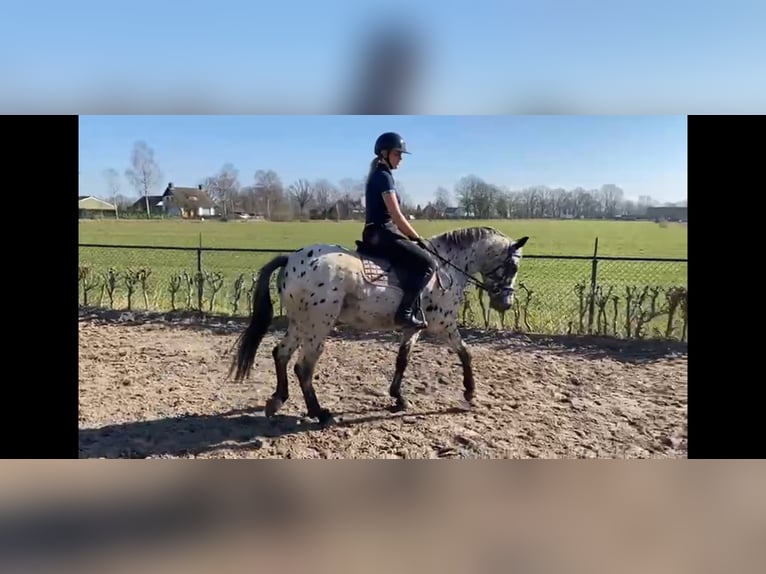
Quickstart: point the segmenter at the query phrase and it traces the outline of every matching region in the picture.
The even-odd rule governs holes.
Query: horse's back
[[[370,286],[383,287],[398,286],[398,279],[389,260],[368,249],[366,243],[356,240],[356,251],[337,244],[318,242],[304,246],[290,253],[286,269],[288,280],[292,274],[300,279],[305,285],[320,288],[332,284],[332,288],[342,286],[346,292],[353,293]]]

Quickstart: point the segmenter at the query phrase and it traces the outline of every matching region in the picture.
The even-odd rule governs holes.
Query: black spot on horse
[[[304,277],[306,272],[304,271],[302,272],[301,272],[300,276],[301,278]]]
[[[333,287],[332,291],[337,291],[338,289],[337,285],[336,287]]]
[[[300,264],[303,265],[304,265],[304,261],[305,260],[301,259]]]
[[[307,254],[307,255],[309,258],[313,256],[313,250],[310,250]]]
[[[326,299],[322,298],[319,302],[323,304],[324,302],[325,304]]]
[[[295,271],[296,273],[296,269],[294,265],[292,269],[294,273]]]
[[[324,282],[320,282],[318,285],[318,287],[322,287],[324,286]]]

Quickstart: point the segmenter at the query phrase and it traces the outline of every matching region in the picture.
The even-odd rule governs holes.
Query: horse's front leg
[[[442,334],[449,346],[456,352],[462,364],[463,372],[464,397],[467,402],[472,403],[475,395],[475,383],[472,365],[472,356],[470,350],[463,340],[460,334],[456,324],[451,324]]]
[[[401,335],[399,348],[396,360],[395,372],[389,390],[389,394],[396,401],[391,410],[394,412],[406,410],[409,406],[408,401],[402,396],[401,389],[401,385],[404,373],[406,369],[412,349],[419,337],[420,331],[412,329],[405,329]]]

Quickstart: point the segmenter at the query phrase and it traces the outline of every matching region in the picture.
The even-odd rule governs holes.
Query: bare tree
[[[308,180],[300,179],[291,185],[288,190],[291,196],[298,205],[299,209],[299,215],[303,216],[305,207],[313,200],[313,191],[311,183]]]
[[[212,198],[223,206],[223,216],[227,218],[229,205],[233,202],[240,191],[239,172],[232,163],[226,163],[216,175],[205,179],[204,185]]]
[[[435,192],[435,201],[433,205],[439,213],[443,213],[451,205],[452,201],[450,192],[446,188],[439,186]]]
[[[118,218],[118,205],[117,200],[120,190],[120,185],[119,174],[115,168],[109,168],[104,170],[103,174],[107,181],[107,188],[110,196],[115,206],[115,217]]]
[[[467,216],[483,219],[487,219],[491,216],[494,204],[496,199],[499,194],[499,188],[486,182],[480,178],[474,175],[469,175],[460,179],[455,186],[456,193],[460,205],[465,211]]]
[[[619,208],[624,198],[624,193],[621,188],[614,184],[604,184],[599,191],[599,197],[601,202],[603,213],[606,217],[614,217],[618,214]]]
[[[265,212],[267,219],[271,219],[272,212],[280,207],[284,201],[284,191],[282,181],[276,172],[272,170],[258,170],[255,174],[255,180],[254,185],[256,198],[259,204]]]
[[[366,177],[361,179],[349,178],[344,178],[339,182],[340,186],[341,194],[344,200],[360,199],[364,194],[366,182]]]
[[[314,200],[318,209],[325,215],[330,206],[336,203],[339,194],[336,186],[326,179],[319,179],[313,183],[314,195]]]
[[[397,193],[398,193],[401,200],[401,204],[400,207],[403,213],[408,216],[414,212],[415,212],[415,207],[413,206],[411,198],[407,192],[404,185],[401,181],[397,180],[395,184]]]
[[[140,195],[145,196],[145,200],[147,215],[147,219],[151,216],[148,197],[151,191],[160,183],[162,176],[161,171],[154,157],[154,150],[150,148],[146,142],[142,141],[138,141],[134,145],[133,151],[131,157],[131,168],[127,169],[125,173],[127,179]]]

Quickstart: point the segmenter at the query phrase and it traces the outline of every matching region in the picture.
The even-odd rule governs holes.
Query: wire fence
[[[487,297],[472,287],[466,293],[460,316],[462,324],[544,334],[592,334],[631,338],[687,340],[687,259],[620,257],[599,257],[597,239],[593,256],[525,255],[520,267],[514,306],[503,315],[489,310]],[[130,310],[173,311],[189,310],[217,315],[246,316],[250,312],[252,292],[259,268],[275,255],[290,250],[238,248],[181,247],[79,244],[79,299],[81,305]],[[272,278],[272,295],[276,313],[283,313],[276,294],[276,273]]]

